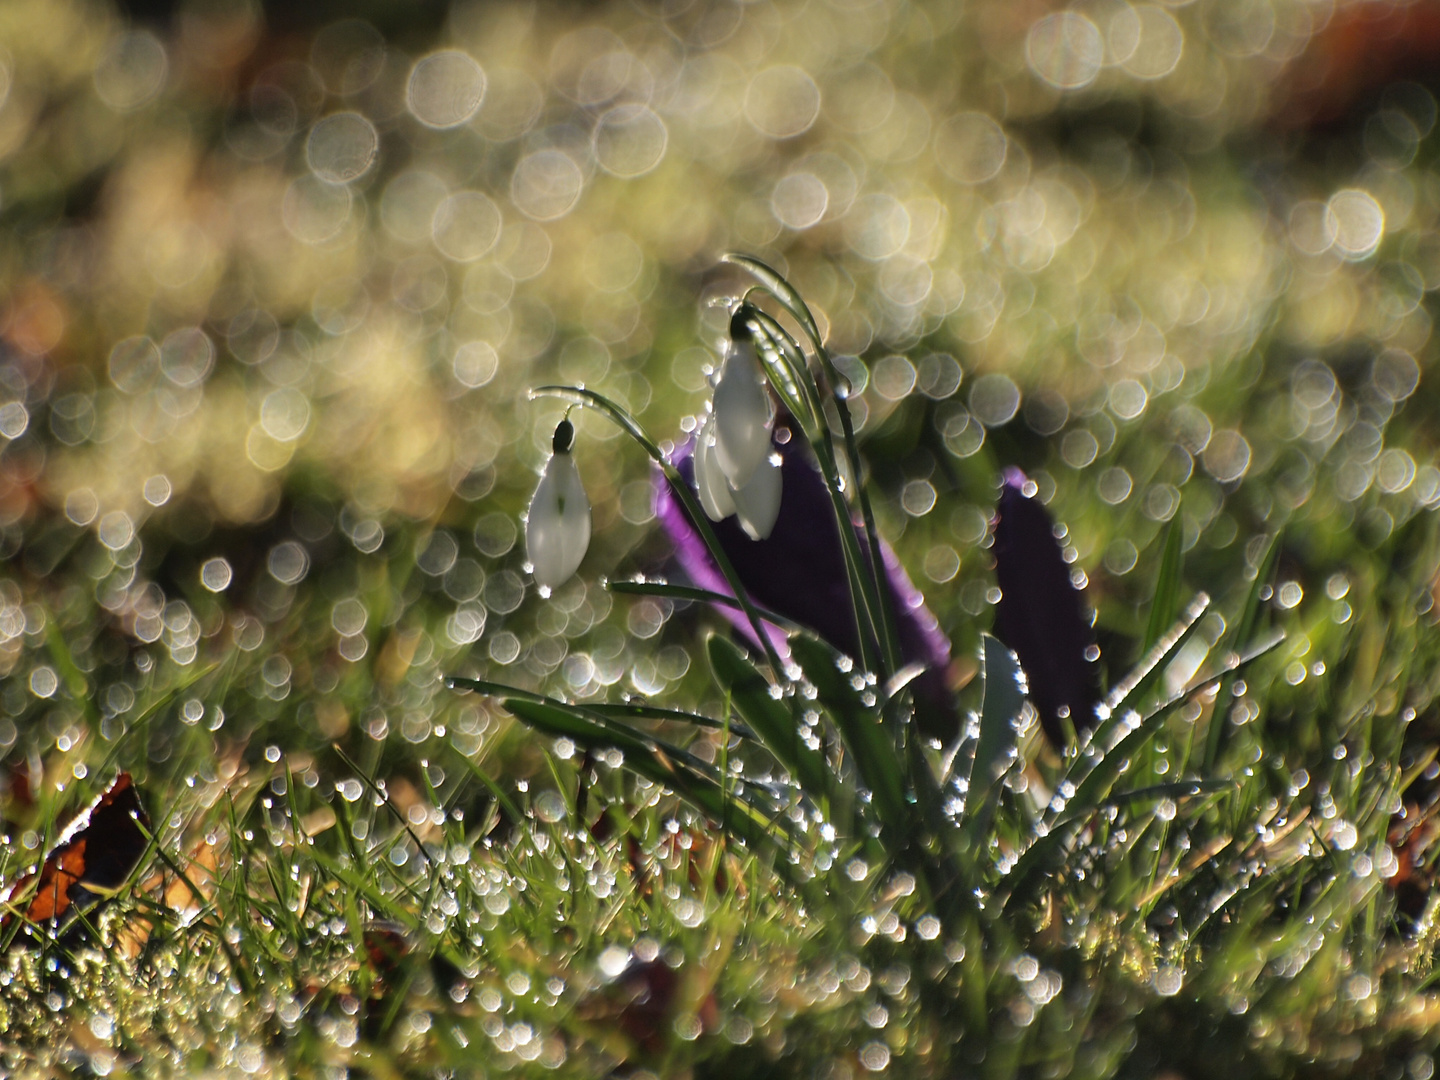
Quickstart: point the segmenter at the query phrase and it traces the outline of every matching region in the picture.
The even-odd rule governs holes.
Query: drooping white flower
[[[723,369],[713,395],[713,411],[715,426],[715,456],[733,490],[739,490],[747,484],[770,452],[771,409],[756,351],[748,328],[738,314],[732,321],[731,334]]]
[[[773,530],[779,513],[782,491],[782,477],[781,464],[776,455],[770,454],[758,467],[747,484],[730,492],[738,520],[742,528],[753,541],[767,539]]]
[[[553,451],[530,503],[525,526],[526,550],[537,584],[548,589],[554,589],[568,580],[577,570],[587,550],[591,535],[591,508],[577,467],[570,452],[574,437],[574,426],[567,420],[562,420],[556,429],[552,443]]]
[[[718,522],[736,511],[728,481],[717,459],[714,414],[710,413],[697,433],[694,452],[694,474],[696,489],[704,511],[711,521]]]

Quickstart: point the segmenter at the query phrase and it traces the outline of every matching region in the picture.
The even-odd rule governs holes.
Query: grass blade
[[[999,778],[997,768],[1002,762],[1007,765],[1015,750],[1017,734],[1015,723],[1024,705],[1024,676],[1013,653],[992,635],[982,632],[982,665],[983,693],[979,735],[968,779],[967,812],[967,829],[974,843],[983,838],[994,810]]]
[[[1005,912],[1011,912],[1033,899],[1041,881],[1063,861],[1064,850],[1087,819],[1103,805],[1145,796],[1132,791],[1112,797],[1111,791],[1125,763],[1130,762],[1156,734],[1169,716],[1201,687],[1212,684],[1216,676],[1212,675],[1164,701],[1113,744],[1112,748],[1097,760],[1077,786],[1075,793],[1060,812],[1045,822],[1046,833],[1026,850],[1006,878],[1010,888],[1003,901]],[[1226,789],[1233,781],[1212,778],[1202,780],[1177,782],[1181,795]],[[1278,638],[1229,665],[1223,677],[1227,682],[1249,663],[1273,649],[1280,642]],[[1088,759],[1083,755],[1071,769],[1072,774]]]
[[[1145,656],[1161,640],[1166,630],[1175,620],[1179,607],[1182,584],[1183,562],[1183,532],[1181,515],[1177,512],[1171,518],[1165,533],[1162,556],[1141,653]]]
[[[761,742],[790,773],[793,778],[810,797],[830,810],[836,805],[836,779],[823,755],[806,744],[799,729],[799,720],[791,706],[771,693],[771,685],[749,660],[741,649],[727,638],[720,635],[712,635],[707,642],[707,654],[718,684],[730,695],[733,706],[759,735]]]
[[[654,706],[638,701],[617,703],[586,703],[584,711],[607,720],[627,717],[688,724],[718,730],[725,728],[725,722],[700,714]],[[497,698],[514,697],[546,704],[562,704],[537,693],[531,693],[506,684],[458,676],[449,676],[446,681],[451,688],[469,690]],[[743,738],[757,741],[758,735],[745,725],[730,720],[729,729]]]
[[[705,774],[703,765],[684,752],[657,742],[652,745],[642,738],[628,738],[622,731],[596,724],[573,710],[558,704],[543,704],[527,699],[511,698],[500,701],[503,707],[536,730],[567,738],[588,749],[616,748],[625,753],[627,766],[647,779],[669,789],[716,822],[728,833],[756,850],[767,849],[778,857],[773,860],[776,872],[787,877],[791,865],[782,855],[785,839],[798,840],[787,821],[755,803],[750,797],[753,787],[740,794],[723,788],[716,778]],[[797,879],[791,884],[804,885]]]
[[[1200,618],[1208,608],[1211,599],[1206,593],[1199,593],[1168,633],[1162,636],[1125,678],[1112,689],[1105,702],[1111,714],[1111,720],[1096,729],[1091,741],[1095,741],[1107,727],[1113,726],[1116,717],[1134,701],[1140,698],[1162,674],[1165,666],[1179,651],[1197,628]]]
[[[1238,651],[1252,637],[1260,612],[1260,594],[1266,586],[1273,571],[1281,546],[1283,529],[1275,533],[1257,566],[1255,577],[1247,594],[1241,617],[1231,641],[1231,651]],[[1224,748],[1230,726],[1227,713],[1218,708],[1212,717],[1207,737],[1204,771],[1208,773],[1214,769]],[[1233,674],[1222,681],[1218,701],[1225,701],[1233,684]]]
[[[1154,736],[1180,702],[1176,700],[1155,711],[1120,740],[1109,753],[1099,760],[1082,782],[1057,819],[1049,824],[1048,831],[1025,851],[1002,883],[1003,911],[1012,913],[1036,899],[1044,882],[1059,865],[1071,840],[1092,814],[1108,801],[1111,789],[1121,774],[1121,763],[1130,761]]]
[[[1112,794],[1106,801],[1106,805],[1121,805],[1155,799],[1172,798],[1187,798],[1227,790],[1235,786],[1235,781],[1227,779],[1179,781],[1154,785]]]
[[[630,717],[664,722],[681,723],[719,731],[727,730],[742,738],[752,741],[759,741],[759,734],[747,725],[731,719],[728,723],[700,714],[653,706],[637,701],[620,703],[594,703],[586,706],[587,710],[608,719]]]
[[[878,708],[865,702],[841,667],[849,660],[825,643],[808,635],[795,635],[789,639],[791,654],[809,682],[816,687],[818,701],[826,708],[839,731],[861,780],[872,793],[882,824],[902,835],[911,826],[912,812],[905,795],[905,773],[899,753],[882,722]]]

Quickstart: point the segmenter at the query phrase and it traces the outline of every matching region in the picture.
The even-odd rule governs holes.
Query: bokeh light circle
[[[1420,380],[1420,368],[1414,356],[1396,347],[1385,350],[1376,357],[1372,366],[1371,382],[1375,389],[1384,399],[1398,404],[1413,394]]]
[[[627,104],[612,108],[602,115],[596,125],[592,140],[596,159],[602,169],[615,176],[628,179],[642,176],[657,167],[664,156],[668,143],[668,131],[662,119],[644,104]]]
[[[313,176],[302,176],[293,181],[287,189],[282,204],[282,219],[287,228],[295,238],[307,244],[320,244],[335,237],[345,226],[351,215],[352,198],[346,185],[328,183]]]
[[[771,208],[776,218],[788,228],[798,231],[807,229],[822,221],[829,203],[829,193],[823,181],[811,172],[796,172],[782,178],[774,187],[771,198]]]
[[[777,140],[792,138],[805,132],[813,125],[820,112],[821,94],[815,80],[802,68],[792,65],[777,65],[761,71],[751,79],[745,97],[745,116],[761,134]]]
[[[377,156],[379,143],[377,131],[368,119],[355,112],[341,112],[325,117],[312,128],[306,147],[307,159],[314,175],[328,183],[345,184],[360,178],[372,167]]]
[[[978,420],[988,428],[1001,426],[1013,419],[1020,407],[1021,397],[1019,387],[1009,376],[999,373],[989,373],[976,379],[970,391],[969,402],[971,411]]]
[[[876,193],[859,198],[845,221],[845,235],[852,249],[863,258],[877,261],[891,257],[902,249],[910,234],[911,220],[904,204],[890,194]]]
[[[1334,231],[1333,247],[1347,260],[1358,261],[1374,253],[1383,238],[1385,225],[1384,211],[1372,195],[1360,189],[1344,189],[1334,194],[1327,203],[1329,217]]]
[[[1207,472],[1217,480],[1226,483],[1237,481],[1243,477],[1248,470],[1251,460],[1251,449],[1247,440],[1233,429],[1223,429],[1214,432],[1202,454],[1202,461]]]
[[[209,374],[213,365],[215,354],[214,346],[209,336],[197,327],[185,327],[171,332],[162,342],[160,348],[160,367],[166,378],[177,387],[188,389],[201,385]]]
[[[200,573],[201,581],[204,588],[213,593],[219,593],[228,588],[233,578],[233,571],[229,562],[223,557],[214,557],[205,561],[202,565]]]
[[[502,225],[502,215],[497,205],[484,193],[477,191],[461,191],[448,196],[438,205],[432,220],[432,235],[437,249],[448,258],[458,262],[471,262],[487,254],[495,245],[499,238]]]
[[[260,416],[261,424],[267,435],[279,442],[290,442],[299,438],[309,425],[311,414],[310,402],[304,393],[294,387],[282,387],[270,392],[263,401]]]
[[[94,81],[97,94],[106,105],[119,112],[131,111],[153,100],[164,87],[168,71],[167,55],[163,44],[149,31],[139,30],[119,35],[106,50],[95,70]]]
[[[480,65],[466,53],[455,50],[443,50],[423,58],[414,65],[407,87],[406,103],[411,113],[425,126],[441,129],[453,127],[465,122],[479,109],[486,90],[486,76]]]
[[[527,216],[540,221],[554,220],[566,216],[578,201],[584,184],[584,177],[580,167],[569,155],[557,149],[544,149],[528,155],[517,164],[511,180],[511,198],[517,208]]]
[[[498,371],[499,361],[494,345],[482,340],[477,340],[462,345],[457,349],[453,358],[452,368],[457,381],[469,389],[476,389],[489,383]]]
[[[1144,4],[1120,9],[1109,23],[1109,46],[1126,72],[1136,78],[1144,80],[1159,79],[1171,73],[1178,66],[1184,50],[1184,32],[1173,16],[1162,8],[1154,5]]]
[[[1045,16],[1032,25],[1026,37],[1026,59],[1032,71],[1049,85],[1062,90],[1077,90],[1085,87],[1095,80],[1103,64],[1105,48],[1103,39],[1097,27],[1088,18],[1075,12],[1065,11]]]
[[[1002,128],[989,116],[981,112],[967,111],[952,116],[939,127],[934,140],[934,153],[937,164],[952,179],[961,184],[972,185],[982,183],[996,176],[1003,166],[1007,155],[1007,138]]]
[[[109,376],[116,387],[127,394],[141,394],[152,387],[160,371],[160,351],[155,342],[148,336],[138,335],[125,338],[112,347],[108,362]]]
[[[1288,224],[1291,242],[1298,251],[1305,255],[1318,256],[1329,250],[1336,240],[1337,222],[1326,203],[1315,200],[1302,200],[1291,207]]]

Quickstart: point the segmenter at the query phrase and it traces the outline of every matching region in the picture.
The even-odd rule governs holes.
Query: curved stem
[[[860,477],[861,464],[846,395],[838,391],[842,377],[823,346],[812,314],[797,293],[776,272],[753,258],[727,256],[725,260],[746,267],[764,284],[749,292],[765,290],[801,324],[825,373],[841,424],[845,448],[856,490],[870,561],[868,576],[850,535],[843,532],[851,521],[841,488],[833,434],[823,412],[820,391],[799,345],[775,318],[755,308],[752,319],[779,355],[793,382],[804,388],[805,404],[815,417],[815,431],[806,433],[820,460],[837,505],[847,557],[857,559],[851,586],[863,649],[868,635],[878,641],[879,658],[862,657],[867,666],[887,678],[898,670],[900,653],[894,619],[893,603],[869,497]],[[861,621],[869,617],[870,635]],[[862,600],[866,611],[859,610]]]
[[[877,645],[883,624],[878,611],[880,597],[867,573],[854,534],[850,509],[844,497],[832,433],[825,419],[818,390],[798,345],[776,319],[750,304],[747,319],[763,341],[759,352],[765,357],[767,367],[779,368],[788,378],[791,385],[801,388],[807,415],[797,417],[816,456],[830,497],[839,532],[860,653],[858,658],[867,670],[880,672],[887,679],[891,672],[880,667],[883,657]],[[747,295],[763,289],[757,285]]]
[[[861,464],[848,405],[845,396],[834,394],[835,399],[858,496],[877,589],[881,631],[880,638],[885,651],[888,671],[892,673],[897,669],[899,653],[896,628],[894,624],[893,598],[889,588],[888,572],[884,566],[874,515],[865,485],[860,478]],[[820,348],[819,352],[827,366],[832,366],[824,350]]]
[[[698,498],[675,467],[626,410],[602,395],[584,388],[561,385],[547,385],[532,389],[529,393],[532,400],[541,397],[554,397],[596,410],[607,417],[641,446],[662,471],[672,490],[680,500],[750,623],[778,680],[784,677],[784,668],[764,628],[761,616],[750,600],[746,589],[725,553]]]

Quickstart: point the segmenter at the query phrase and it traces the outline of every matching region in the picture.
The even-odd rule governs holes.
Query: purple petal
[[[767,540],[750,540],[732,514],[711,527],[753,602],[808,628],[841,652],[856,658],[860,652],[838,527],[825,481],[797,438],[773,446],[781,456],[783,493],[776,525]],[[896,622],[902,665],[923,664],[926,670],[912,682],[921,731],[947,740],[955,736],[959,720],[946,675],[950,657],[950,644],[891,549],[882,542],[881,554],[896,612]],[[655,513],[674,544],[679,565],[697,586],[726,595],[732,594],[680,501],[661,478],[656,484]],[[685,480],[693,485],[692,443],[686,442],[671,457]],[[723,613],[745,637],[758,644],[744,614],[726,608]],[[783,635],[777,628],[771,637],[781,655],[785,655]]]
[[[996,610],[994,634],[1017,654],[1029,682],[1030,698],[1053,745],[1061,746],[1066,740],[1059,717],[1068,714],[1078,733],[1095,725],[1095,707],[1101,700],[1097,667],[1085,654],[1095,644],[1092,628],[1084,614],[1081,595],[1072,582],[1048,512],[1038,500],[1025,494],[1025,475],[1014,467],[1006,469],[993,529],[996,573],[1002,596]]]

